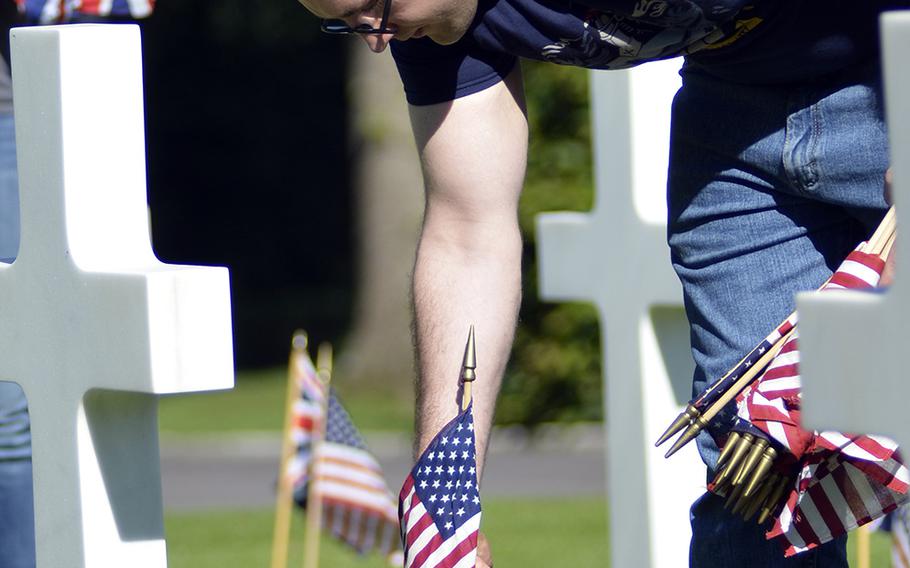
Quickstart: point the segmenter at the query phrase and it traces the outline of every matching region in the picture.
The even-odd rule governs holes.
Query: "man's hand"
[[[478,551],[476,564],[476,568],[493,568],[493,563],[491,551],[489,543],[483,532],[480,532],[478,542]]]

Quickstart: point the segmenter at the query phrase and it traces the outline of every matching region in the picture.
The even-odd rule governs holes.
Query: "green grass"
[[[576,568],[608,566],[608,552],[606,508],[601,496],[587,499],[489,499],[484,502],[483,529],[490,539],[496,565],[504,567],[521,567],[570,566]],[[166,515],[169,568],[269,567],[273,524],[272,510],[257,510]],[[333,539],[324,536],[321,545],[320,565],[329,568],[380,568],[388,566],[376,555],[358,556]],[[871,536],[871,567],[884,568],[890,565],[890,536],[874,532]],[[296,512],[294,519],[289,556],[289,566],[300,566],[302,557],[302,514]],[[848,540],[848,556],[855,567],[855,539]]]
[[[159,403],[159,418],[161,431],[165,434],[210,434],[222,432],[253,431],[280,431],[284,417],[287,374],[284,368],[266,370],[238,372],[234,390],[165,397]],[[411,432],[413,419],[413,401],[408,397],[398,397],[385,393],[372,393],[361,390],[345,389],[343,385],[338,385],[340,395],[360,430]]]
[[[489,499],[484,502],[483,527],[491,542],[496,564],[505,567],[565,566],[582,567],[604,566],[608,555],[606,536],[606,509],[600,497],[589,499],[555,499],[523,500]],[[166,516],[169,568],[269,567],[273,525],[272,511],[266,511],[225,512],[196,514],[170,514]],[[322,538],[320,565],[329,568],[378,568],[388,566],[376,555],[359,558],[331,538]],[[292,544],[289,557],[289,566],[300,566],[302,555],[302,515],[297,514],[292,529]]]

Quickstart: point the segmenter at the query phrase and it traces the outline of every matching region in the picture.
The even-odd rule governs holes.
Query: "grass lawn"
[[[496,564],[503,567],[556,567],[590,568],[606,566],[608,554],[606,508],[600,496],[587,499],[538,499],[534,500],[490,499],[484,501],[483,527],[491,542]],[[271,510],[165,515],[170,568],[220,568],[224,567],[267,568],[270,562],[273,521]],[[321,548],[321,566],[329,568],[381,568],[387,566],[376,554],[361,558],[330,538],[323,538]],[[870,566],[882,568],[890,565],[890,540],[888,534],[872,533],[871,540],[872,556]],[[300,566],[302,562],[302,514],[295,514],[289,566]],[[851,537],[848,548],[851,565],[856,567],[854,541]]]
[[[483,527],[491,542],[497,565],[508,567],[570,566],[574,567],[603,566],[608,553],[606,538],[606,509],[601,498],[590,499],[490,500],[484,502]],[[169,568],[207,568],[222,567],[265,568],[269,566],[273,525],[272,511],[264,511],[166,515]],[[332,539],[323,538],[321,552],[321,566],[335,568],[378,568],[388,566],[376,554],[362,558],[350,552]],[[300,566],[302,562],[302,515],[295,515],[294,536],[288,566]]]
[[[164,435],[183,434],[207,434],[221,432],[252,431],[281,431],[284,416],[287,376],[284,367],[269,370],[238,372],[234,390],[162,398],[159,407],[160,429]],[[345,389],[341,383],[338,388],[344,404],[355,419],[359,430],[412,432],[413,402],[410,398]]]

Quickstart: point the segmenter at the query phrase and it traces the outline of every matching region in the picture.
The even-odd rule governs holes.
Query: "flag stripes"
[[[767,537],[781,541],[786,557],[810,549],[884,515],[906,500],[910,476],[899,457],[897,445],[888,439],[874,436],[859,436],[830,431],[810,432],[800,428],[801,388],[799,369],[798,332],[794,332],[758,380],[737,397],[738,416],[747,420],[767,434],[797,459],[799,470],[787,494],[783,507]],[[877,255],[853,251],[821,290],[850,289],[867,289],[877,286],[884,263]]]

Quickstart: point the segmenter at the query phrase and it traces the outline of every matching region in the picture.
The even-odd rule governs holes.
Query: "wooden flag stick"
[[[319,562],[319,553],[322,519],[322,496],[317,487],[319,473],[320,447],[324,441],[326,427],[328,420],[328,403],[330,395],[330,385],[332,373],[332,349],[330,344],[322,343],[319,347],[317,358],[317,375],[324,385],[326,395],[323,402],[322,419],[318,427],[314,429],[313,448],[307,487],[307,497],[303,568],[318,568]]]
[[[896,232],[893,232],[883,247],[881,252],[879,255],[881,259],[887,261],[891,253],[896,240]]]
[[[879,254],[890,236],[894,233],[896,225],[896,211],[893,205],[883,218],[873,235],[869,238],[865,247],[863,247],[863,251],[872,254]]]
[[[870,534],[868,524],[856,528],[856,549],[857,568],[871,568]]]
[[[300,395],[300,389],[297,379],[299,375],[298,367],[300,358],[306,350],[308,341],[306,333],[301,330],[296,330],[292,338],[291,353],[289,359],[285,414],[279,470],[271,564],[271,568],[286,568],[287,564],[289,539],[293,501],[292,497],[293,481],[287,473],[287,468],[294,451],[294,443],[291,437],[293,406],[295,401]]]
[[[713,403],[698,417],[691,424],[676,441],[664,457],[669,457],[697,436],[697,434],[707,426],[713,417],[747,386],[751,383],[754,379],[771,361],[779,352],[795,331],[791,330],[783,336],[763,355]]]

